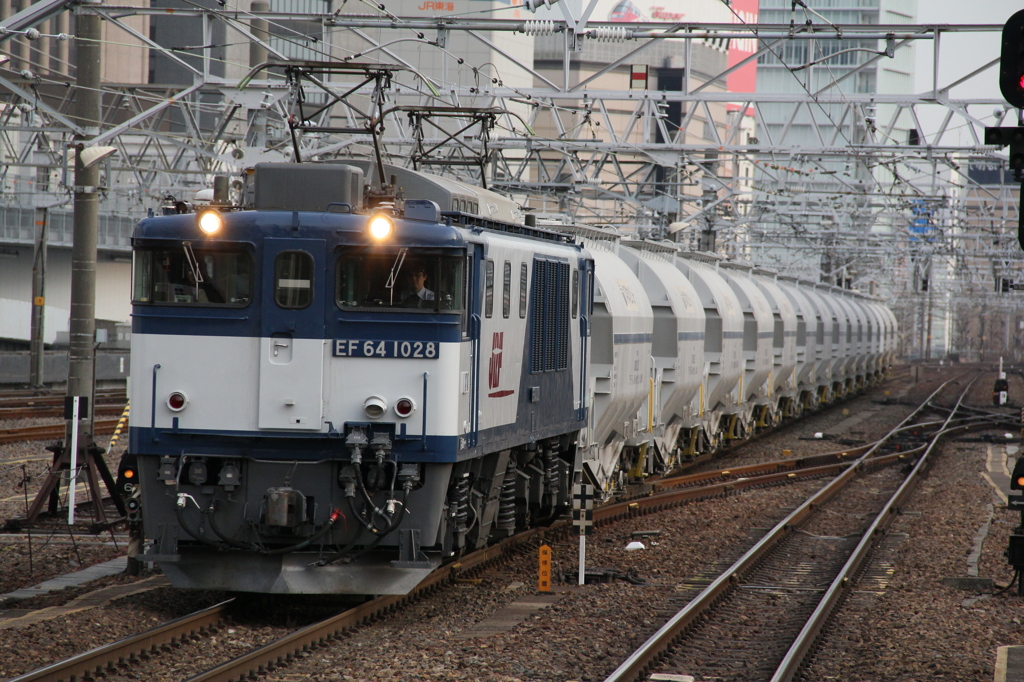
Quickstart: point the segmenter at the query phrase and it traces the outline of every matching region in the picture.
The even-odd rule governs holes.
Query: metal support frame
[[[978,184],[967,171],[973,164],[1005,162],[998,149],[982,145],[979,129],[1009,115],[1002,99],[954,99],[951,90],[975,78],[990,78],[993,62],[944,82],[939,68],[944,34],[1001,32],[1002,25],[836,25],[816,20],[810,25],[647,22],[627,25],[591,21],[592,1],[579,18],[568,12],[544,21],[452,16],[429,18],[188,8],[173,10],[177,19],[222,24],[253,44],[251,73],[235,78],[212,78],[207,49],[202,67],[127,26],[131,16],[167,16],[167,9],[80,4],[79,15],[100,17],[140,45],[187,66],[195,82],[184,86],[126,85],[102,87],[100,129],[93,140],[119,147],[107,176],[105,205],[137,213],[167,194],[181,196],[207,185],[212,174],[237,173],[257,161],[362,157],[444,173],[509,194],[537,211],[679,239],[698,233],[714,211],[714,243],[721,252],[815,275],[825,257],[856,286],[886,273],[882,288],[891,297],[907,293],[911,263],[927,255],[944,263],[937,292],[968,296],[990,283],[987,265],[1017,253],[1005,234],[1016,225],[1018,197],[1002,188]],[[5,185],[43,167],[66,168],[66,142],[85,131],[70,114],[79,92],[58,74],[26,81],[0,71],[0,98],[11,104],[0,112],[0,145],[8,150],[0,179]],[[795,94],[724,92],[721,85],[733,67],[698,75],[691,59],[710,42],[755,35],[760,42],[755,55],[811,84],[813,73],[832,73],[826,85]],[[929,91],[909,94],[858,93],[849,87],[864,70],[916,44],[927,44],[936,77]],[[646,58],[645,52],[682,41],[684,84],[680,91],[596,89],[602,76]],[[852,47],[867,50],[859,61],[843,66],[816,57],[803,64],[780,64],[779,47],[796,40],[811,49],[839,38]],[[458,32],[504,56],[531,87],[512,87],[509,73],[495,75],[449,51]],[[561,41],[557,67],[549,71],[494,41],[503,32]],[[300,20],[317,32],[322,62],[286,60],[280,22]],[[566,74],[593,45],[619,39],[622,49],[597,72],[572,83]],[[411,42],[443,54],[443,73],[423,73],[399,52],[399,44]],[[920,201],[934,203],[928,238],[915,237],[908,228]],[[741,139],[739,121],[724,118],[731,102],[757,123],[756,138]],[[791,106],[790,124],[769,129],[767,107]],[[72,185],[50,186],[44,197],[54,203],[70,198]],[[926,110],[942,112],[940,126],[928,132],[921,125]],[[918,145],[893,138],[895,131],[912,127],[919,131]],[[450,75],[461,66],[479,77],[470,85]],[[37,202],[41,193],[9,194],[13,204]],[[678,122],[665,116],[669,106],[684,112]],[[388,63],[354,64],[364,54]],[[796,142],[798,129],[814,143]],[[703,196],[708,186],[716,189],[713,201]],[[748,180],[740,170],[757,170]]]

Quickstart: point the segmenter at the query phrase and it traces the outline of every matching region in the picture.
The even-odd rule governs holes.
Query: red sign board
[[[751,92],[756,91],[756,58],[751,60],[727,76],[727,91],[736,93]],[[730,68],[756,53],[760,46],[757,38],[752,36],[751,38],[735,39],[730,40],[728,51],[728,64]],[[730,5],[735,14],[731,14],[732,22],[739,24],[756,24],[758,20],[758,12],[759,0],[732,0]]]

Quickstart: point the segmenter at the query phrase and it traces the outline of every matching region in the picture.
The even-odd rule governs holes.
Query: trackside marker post
[[[586,536],[592,532],[593,524],[593,499],[595,490],[593,485],[580,483],[574,485],[573,498],[573,523],[579,530],[579,562],[578,585],[585,585],[586,547]]]
[[[538,590],[541,592],[551,592],[551,548],[546,544],[539,547],[539,575]]]
[[[70,417],[73,423],[71,431],[70,473],[69,486],[68,519],[68,524],[73,525],[75,521],[75,506],[77,470],[78,437],[80,414],[80,407],[82,398],[78,396],[70,397],[70,405],[66,405],[66,410],[70,407],[70,415],[64,415]]]

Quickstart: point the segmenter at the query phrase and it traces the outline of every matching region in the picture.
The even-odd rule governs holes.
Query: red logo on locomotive
[[[503,332],[494,332],[492,339],[492,349],[489,361],[489,371],[488,380],[489,390],[488,397],[495,398],[506,397],[515,393],[514,389],[495,390],[499,387],[503,356]]]
[[[489,366],[489,389],[493,390],[498,387],[500,380],[500,375],[502,364],[503,342],[503,332],[494,332],[492,340],[492,348]]]

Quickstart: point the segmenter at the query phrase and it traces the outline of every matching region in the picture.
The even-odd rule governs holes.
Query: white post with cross
[[[585,557],[586,545],[586,536],[592,532],[593,524],[593,501],[595,489],[593,485],[581,483],[574,485],[573,496],[573,525],[579,529],[579,562],[578,585],[585,585],[585,571],[586,561]]]

